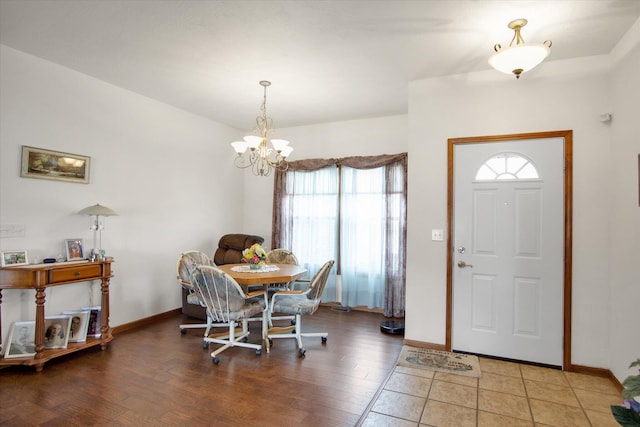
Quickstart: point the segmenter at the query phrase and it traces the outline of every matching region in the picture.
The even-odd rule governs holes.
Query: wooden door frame
[[[452,138],[448,139],[448,172],[447,195],[447,268],[446,311],[446,339],[445,344],[446,350],[451,351],[452,347],[453,281],[453,255],[454,247],[453,237],[454,171],[454,147],[459,144],[487,143],[492,142],[509,142],[519,140],[554,138],[564,138],[564,262],[563,321],[563,370],[572,371],[574,367],[571,363],[572,297],[572,163],[572,130],[555,131],[475,137]]]

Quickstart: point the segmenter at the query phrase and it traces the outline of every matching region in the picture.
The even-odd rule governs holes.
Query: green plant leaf
[[[623,383],[624,389],[622,392],[622,398],[632,398],[636,396],[640,396],[640,376],[630,376],[625,379]]]
[[[640,415],[633,410],[622,407],[623,406],[612,405],[611,408],[612,413],[617,422],[624,427],[640,427]]]
[[[637,359],[637,360],[631,363],[629,367],[630,368],[632,368],[636,366],[640,366],[640,359]]]

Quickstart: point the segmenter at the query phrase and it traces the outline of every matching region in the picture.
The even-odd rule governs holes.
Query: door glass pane
[[[508,180],[508,181],[522,179],[540,179],[536,166],[528,158],[516,153],[501,153],[492,157],[484,162],[477,171],[475,179],[478,181],[492,181],[499,180],[503,181]]]

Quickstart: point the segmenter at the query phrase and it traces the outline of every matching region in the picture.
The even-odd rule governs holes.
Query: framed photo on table
[[[3,267],[8,266],[12,266],[27,265],[28,261],[27,250],[13,250],[11,251],[0,251],[0,266]]]
[[[71,324],[71,317],[67,315],[61,315],[57,316],[51,316],[45,317],[45,334],[44,345],[45,349],[66,349],[69,338],[69,332]]]
[[[13,323],[8,337],[6,349],[4,353],[4,358],[31,357],[35,355],[35,321],[19,321]]]
[[[83,239],[65,239],[64,243],[67,261],[80,260],[85,260],[84,252],[84,248]]]

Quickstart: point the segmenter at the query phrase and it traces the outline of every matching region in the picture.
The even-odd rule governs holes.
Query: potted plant
[[[639,374],[627,377],[622,384],[624,388],[622,392],[622,396],[624,399],[622,405],[612,405],[611,410],[614,417],[619,424],[625,427],[640,427],[640,368],[639,370]],[[640,366],[640,359],[635,360],[637,361],[632,362],[629,368],[638,367]]]

